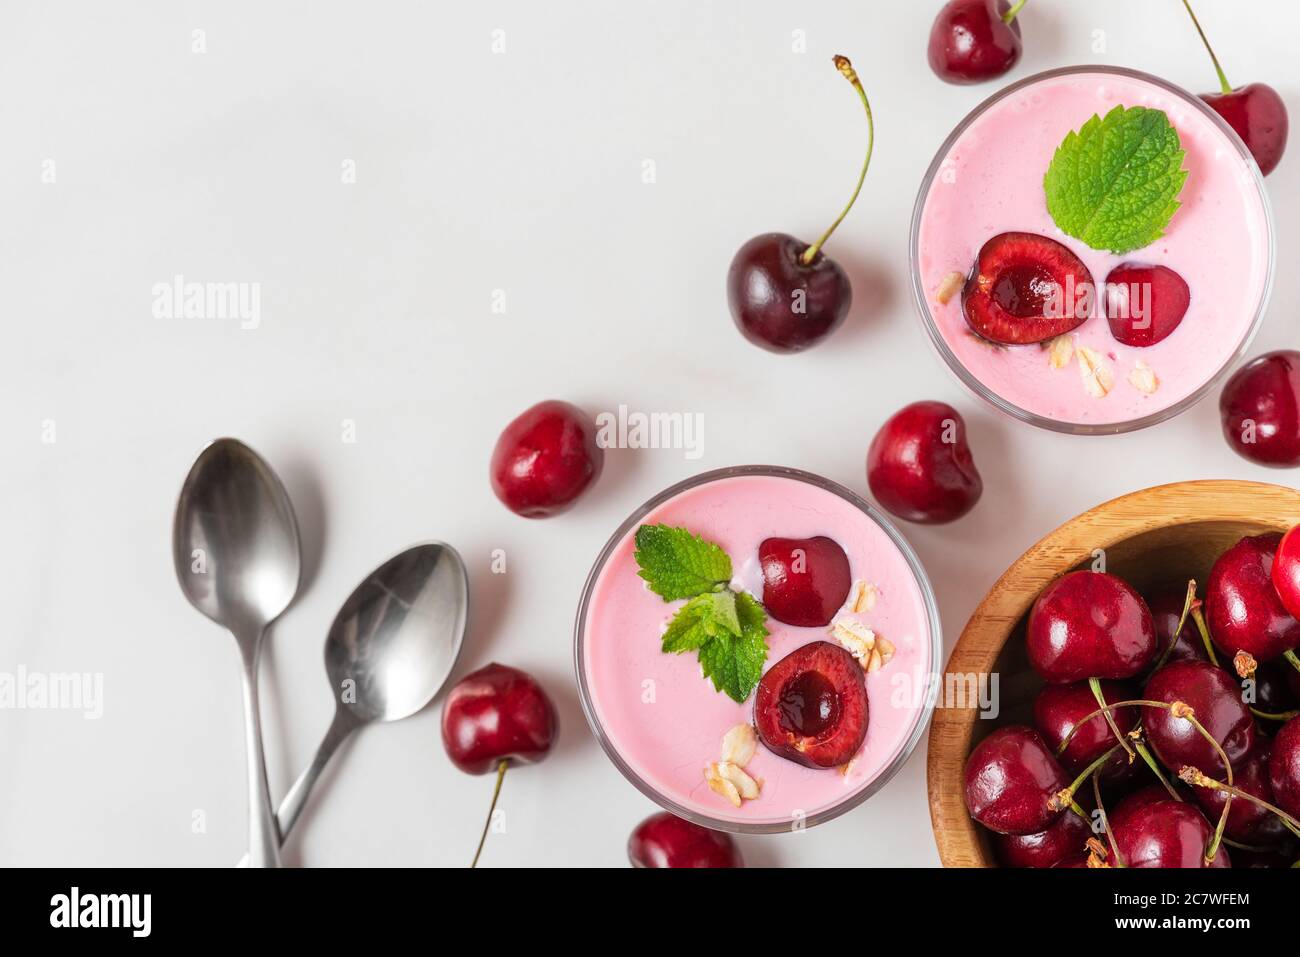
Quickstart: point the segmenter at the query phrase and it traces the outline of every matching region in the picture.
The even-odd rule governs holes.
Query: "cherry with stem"
[[[1197,584],[1194,578],[1188,581],[1187,595],[1181,616],[1174,631],[1169,645],[1162,653],[1150,671],[1157,671],[1163,666],[1178,643],[1179,638],[1196,601]]]
[[[1134,749],[1129,745],[1125,736],[1118,727],[1115,721],[1111,710],[1107,709],[1104,712],[1106,721],[1115,737],[1128,756],[1130,764],[1134,758]],[[1100,685],[1099,679],[1091,676],[1088,680],[1088,685],[1099,705],[1105,707],[1107,703]]]
[[[1291,832],[1300,837],[1300,820],[1272,804],[1229,783],[1221,782],[1206,775],[1194,767],[1186,766],[1179,771],[1179,778],[1190,785],[1215,789],[1225,793],[1231,798],[1239,798],[1250,802],[1276,815]]]

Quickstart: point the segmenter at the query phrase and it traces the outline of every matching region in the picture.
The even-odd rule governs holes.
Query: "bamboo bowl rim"
[[[1095,553],[1145,533],[1189,523],[1242,522],[1285,529],[1300,522],[1300,490],[1279,485],[1245,480],[1199,480],[1152,487],[1112,499],[1062,524],[1028,549],[999,578],[973,612],[946,663],[943,675],[988,674],[993,668],[1007,640],[1047,583],[1069,570],[1090,561]],[[993,866],[981,839],[981,829],[970,818],[963,799],[964,767],[978,718],[978,707],[950,708],[941,700],[933,716],[928,737],[927,785],[932,824],[941,861],[945,867],[974,867]]]

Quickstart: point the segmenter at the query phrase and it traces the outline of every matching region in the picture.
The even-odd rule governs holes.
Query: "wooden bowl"
[[[949,867],[998,867],[987,832],[970,819],[963,798],[963,766],[973,746],[998,725],[1031,722],[1032,701],[1043,683],[1028,665],[1024,644],[1025,618],[1045,585],[1066,572],[1091,566],[1104,553],[1105,570],[1122,576],[1140,590],[1167,582],[1184,582],[1191,577],[1204,584],[1215,559],[1243,536],[1287,529],[1300,522],[1300,491],[1275,485],[1242,481],[1196,481],[1151,488],[1107,502],[1066,523],[1033,546],[1002,575],[972,615],[950,657],[929,735],[927,773],[932,823],[942,864]],[[995,719],[980,720],[978,702],[967,700],[964,705],[949,693],[950,676],[998,674],[1000,712]]]

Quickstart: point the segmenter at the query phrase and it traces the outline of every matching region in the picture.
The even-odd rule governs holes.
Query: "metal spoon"
[[[319,776],[339,746],[358,728],[368,723],[399,720],[422,710],[442,688],[456,663],[465,635],[469,597],[467,572],[459,554],[450,545],[432,542],[411,547],[388,560],[358,585],[337,613],[325,642],[325,667],[337,703],[334,717],[313,760],[286,794],[278,813],[279,835],[286,838],[298,819]]]
[[[249,808],[249,858],[255,867],[278,867],[280,841],[272,811],[263,750],[256,680],[258,658],[265,628],[288,607],[300,587],[301,559],[297,524],[288,495],[270,466],[250,448],[235,439],[222,437],[205,448],[192,467],[179,496],[173,527],[173,561],[181,588],[194,607],[235,635],[241,655]]]

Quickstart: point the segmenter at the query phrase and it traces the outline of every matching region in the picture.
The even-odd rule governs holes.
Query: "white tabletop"
[[[432,537],[454,542],[471,567],[472,626],[457,676],[496,659],[534,672],[558,701],[563,734],[546,764],[510,771],[502,798],[507,830],[490,838],[484,865],[623,865],[629,830],[654,808],[605,759],[580,713],[572,671],[572,617],[585,574],[607,536],[634,507],[668,484],[709,467],[758,462],[805,467],[865,492],[864,452],[880,421],[907,401],[944,398],[966,414],[986,493],[975,513],[948,528],[903,527],[930,571],[952,645],[970,611],[1004,567],[1047,530],[1099,501],[1152,484],[1210,476],[1295,481],[1240,461],[1221,440],[1214,399],[1149,432],[1100,440],[1051,435],[1001,417],[958,386],[931,351],[906,290],[906,229],[921,175],[946,132],[997,84],[953,88],[935,79],[924,57],[935,2],[715,3],[278,4],[15,4],[0,29],[0,276],[4,319],[0,574],[9,615],[0,643],[0,671],[101,673],[102,718],[67,710],[0,710],[0,864],[229,865],[246,846],[241,719],[235,642],[187,606],[171,572],[170,523],[179,483],[206,440],[235,434],[262,452],[286,480],[301,522],[308,562],[304,592],[274,630],[262,675],[270,779],[277,799],[311,756],[332,712],[321,647],[334,611],[367,570],[408,543]],[[364,730],[327,773],[286,859],[312,865],[467,865],[492,785],[454,770],[439,741],[439,703],[410,720]],[[873,100],[879,137],[860,203],[827,248],[850,272],[856,295],[850,322],[824,345],[798,357],[772,356],[743,342],[728,317],[722,284],[731,255],[753,233],[779,229],[814,239],[848,197],[866,138],[859,104],[829,62],[835,52],[851,56]],[[486,463],[500,428],[523,408],[550,396],[601,409],[702,413],[704,456],[689,461],[680,450],[613,451],[596,489],[570,514],[546,522],[517,519],[491,496]],[[1023,15],[1026,55],[1010,77],[1086,61],[1138,67],[1203,92],[1216,78],[1179,3],[1030,1]],[[750,863],[789,865],[935,865],[921,746],[887,790],[838,821],[798,834],[740,840]],[[1293,46],[1300,6],[1201,0],[1199,11],[1233,82],[1268,81],[1300,107]],[[1300,143],[1268,180],[1282,258],[1270,317],[1253,351],[1293,346],[1300,272],[1286,266],[1300,220]],[[260,322],[156,317],[154,284],[186,281],[260,283]],[[491,574],[493,550],[505,550],[507,574]]]

